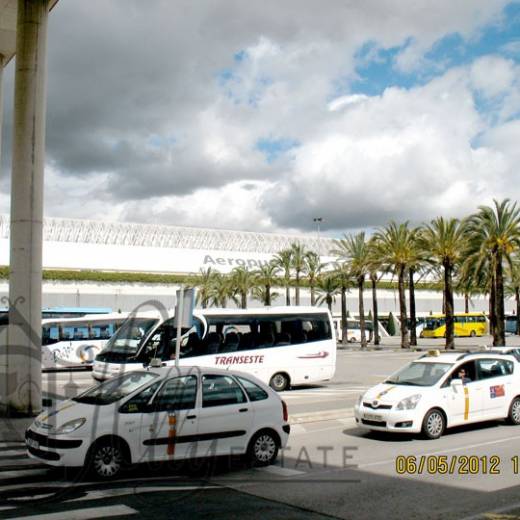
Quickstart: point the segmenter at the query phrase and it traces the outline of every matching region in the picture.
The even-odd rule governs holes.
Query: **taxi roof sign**
[[[427,353],[428,356],[431,357],[436,357],[440,356],[440,351],[437,349],[433,349],[435,350],[429,350]]]

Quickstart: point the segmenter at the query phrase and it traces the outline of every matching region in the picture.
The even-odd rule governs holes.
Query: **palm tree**
[[[215,271],[211,266],[206,269],[202,268],[200,270],[200,280],[197,285],[198,289],[198,299],[200,303],[202,308],[206,308],[209,304],[214,283],[215,274],[219,271]]]
[[[236,304],[235,293],[231,281],[231,277],[228,275],[224,275],[218,272],[217,271],[214,275],[209,298],[212,306],[226,308],[228,299],[233,299]]]
[[[265,306],[270,306],[273,296],[272,287],[277,284],[278,280],[277,276],[280,270],[280,269],[274,262],[269,262],[269,263],[261,265],[259,269],[255,273],[256,282],[259,286],[254,289],[256,296],[260,295],[260,288],[262,289],[261,293],[265,296],[261,300]]]
[[[369,272],[370,263],[368,242],[363,231],[355,235],[344,235],[343,239],[334,241],[337,247],[331,253],[336,255],[348,264],[352,275],[356,281],[358,289],[360,329],[361,339],[361,348],[367,348],[366,333],[366,326],[364,312],[364,301],[363,297],[365,277]]]
[[[337,279],[339,284],[341,297],[341,322],[342,338],[341,343],[345,346],[348,342],[348,311],[346,305],[346,294],[353,285],[352,275],[348,263],[344,262],[336,262],[334,271],[333,272]]]
[[[384,228],[380,228],[374,235],[374,249],[377,257],[385,267],[393,271],[398,276],[398,284],[401,330],[401,348],[410,348],[409,336],[407,325],[407,315],[405,293],[405,275],[409,265],[415,261],[414,242],[414,235],[407,222],[399,224],[392,221]]]
[[[274,256],[273,262],[283,273],[283,279],[284,285],[286,289],[286,305],[290,307],[290,287],[291,279],[292,257],[292,249],[284,249]]]
[[[511,203],[508,198],[500,202],[494,200],[494,207],[480,206],[477,213],[468,218],[468,244],[466,262],[473,265],[476,273],[489,262],[491,275],[490,294],[490,323],[493,334],[493,345],[505,345],[505,339],[504,322],[505,318],[504,305],[504,284],[503,265],[504,261],[512,266],[512,254],[520,249],[520,210],[515,203]]]
[[[371,237],[368,245],[369,255],[369,276],[371,283],[372,294],[373,322],[373,336],[374,346],[380,345],[379,324],[378,306],[377,293],[377,283],[383,274],[379,274],[383,271],[383,266],[380,259],[377,257],[377,253],[374,247],[374,237]]]
[[[306,258],[307,252],[304,245],[299,243],[291,243],[291,266],[295,273],[295,305],[300,306],[300,279],[301,273],[305,271],[306,265]]]
[[[456,266],[460,263],[465,246],[466,222],[453,218],[445,220],[443,217],[438,217],[429,224],[424,227],[421,233],[420,240],[422,247],[428,252],[431,262],[436,266],[442,267],[443,273],[443,286],[445,307],[444,311],[446,324],[445,345],[445,349],[454,349],[454,310],[453,287],[453,277]]]
[[[231,283],[235,294],[239,295],[240,308],[247,309],[247,294],[251,291],[255,284],[255,278],[253,272],[246,267],[241,266],[239,267],[235,267],[231,272]]]
[[[316,302],[315,289],[318,277],[322,270],[326,264],[320,262],[320,256],[316,253],[312,251],[307,251],[305,258],[305,273],[309,284],[310,290],[310,294],[311,306],[314,306]]]
[[[271,289],[267,289],[267,286],[263,285],[259,285],[252,288],[251,293],[254,299],[258,301],[262,302],[263,305],[267,305],[265,301],[271,301],[279,297],[279,293]]]
[[[316,287],[318,296],[317,303],[320,304],[324,302],[326,303],[329,310],[332,314],[332,306],[335,301],[336,296],[340,290],[340,284],[338,278],[333,274],[331,273],[326,275],[321,275],[318,279],[317,285]]]

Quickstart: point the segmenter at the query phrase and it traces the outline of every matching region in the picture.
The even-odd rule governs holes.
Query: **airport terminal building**
[[[298,241],[308,249],[319,253],[323,262],[334,262],[330,252],[335,246],[333,239],[316,235],[294,235],[174,226],[71,219],[45,218],[43,229],[43,268],[61,270],[95,270],[113,272],[139,272],[169,274],[196,274],[209,267],[228,274],[234,267],[242,266],[254,269],[271,260],[274,255]],[[169,307],[174,306],[176,286],[169,284],[118,283],[101,283],[82,281],[43,281],[43,307],[68,306],[110,307],[115,310],[130,311],[145,300],[157,300]],[[442,294],[432,291],[416,291],[417,312],[439,312],[442,304]],[[0,214],[0,266],[9,266],[9,216]],[[379,309],[382,313],[399,311],[397,290],[378,290]],[[357,309],[357,289],[353,289],[347,299],[347,307],[354,313]],[[487,311],[487,299],[474,298],[471,310]],[[8,280],[0,279],[0,297],[8,296]],[[463,312],[463,298],[459,295],[455,296],[455,309]],[[367,284],[365,306],[367,313],[371,306],[371,293]],[[284,289],[278,288],[279,295],[274,304],[285,304]],[[308,290],[302,292],[302,304],[309,304]],[[251,300],[249,306],[260,306],[262,302]],[[506,302],[506,309],[511,311],[514,302]],[[339,297],[333,306],[339,312]]]

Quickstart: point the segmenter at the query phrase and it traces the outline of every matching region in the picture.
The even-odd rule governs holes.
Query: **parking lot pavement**
[[[357,427],[352,416],[352,407],[359,394],[420,354],[416,352],[386,351],[363,352],[339,351],[336,375],[331,382],[287,391],[281,394],[288,405],[292,424],[288,447],[281,453],[276,465],[265,468],[248,469],[241,465],[221,468],[212,476],[142,467],[134,470],[121,480],[107,484],[76,479],[75,475],[47,468],[26,458],[23,443],[0,441],[0,517],[17,518],[45,512],[48,520],[68,519],[64,512],[73,511],[77,518],[124,517],[162,518],[171,516],[174,510],[176,518],[212,517],[261,518],[267,517],[302,518],[389,519],[418,518],[422,520],[520,518],[520,427],[510,426],[498,421],[450,430],[438,440],[430,441],[414,436],[369,433]]]

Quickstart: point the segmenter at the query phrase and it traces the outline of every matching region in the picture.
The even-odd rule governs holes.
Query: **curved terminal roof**
[[[182,249],[203,249],[271,254],[275,254],[297,242],[324,256],[329,255],[331,250],[336,247],[333,239],[307,235],[264,233],[230,230],[161,225],[54,218],[44,218],[43,237],[45,242],[83,243],[105,245],[137,246]],[[10,223],[8,215],[0,215],[0,238],[8,239],[10,230]]]

